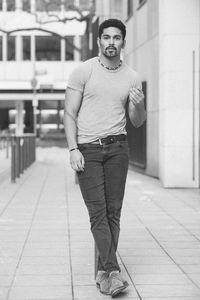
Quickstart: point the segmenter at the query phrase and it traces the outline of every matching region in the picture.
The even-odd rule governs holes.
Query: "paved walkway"
[[[110,299],[110,296],[104,296],[96,289],[94,279],[94,255],[93,242],[89,227],[88,215],[80,194],[79,189],[74,180],[74,174],[68,164],[68,155],[66,150],[57,148],[38,149],[36,163],[23,174],[14,185],[8,180],[4,180],[0,186],[0,300],[47,300]],[[200,190],[180,189],[163,189],[158,180],[130,171],[128,175],[127,186],[122,216],[121,233],[118,256],[124,275],[131,284],[127,292],[117,297],[121,299],[172,300],[200,300]]]
[[[9,177],[11,172],[11,158],[10,147],[8,152],[8,154],[6,149],[0,149],[0,183]]]

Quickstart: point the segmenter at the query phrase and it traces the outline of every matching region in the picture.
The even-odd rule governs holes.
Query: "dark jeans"
[[[98,270],[104,270],[110,272],[114,270],[120,270],[117,260],[116,253],[118,243],[120,227],[120,218],[126,180],[128,165],[128,146],[127,141],[117,141],[117,142],[107,145],[83,144],[78,146],[85,159],[85,167],[84,172],[78,172],[79,183],[83,197],[89,213],[92,233],[99,252]]]

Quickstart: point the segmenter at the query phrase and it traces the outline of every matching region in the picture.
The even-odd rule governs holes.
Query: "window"
[[[65,60],[73,60],[74,56],[73,51],[74,53],[74,48],[73,46],[74,40],[73,36],[68,36],[67,38],[66,36],[65,45]]]
[[[7,0],[7,11],[14,11],[15,9],[15,0]]]
[[[2,0],[0,0],[0,10],[2,10]]]
[[[138,6],[139,4],[138,9],[144,5],[147,1],[148,0],[138,0]]]
[[[30,60],[31,58],[31,49],[30,51],[31,47],[30,36],[24,36],[22,37],[23,49],[23,60]]]
[[[1,62],[3,58],[2,51],[2,36],[0,36],[0,60]]]
[[[127,19],[129,19],[133,14],[133,0],[127,0]]]
[[[79,0],[79,9],[82,10],[89,10],[92,4],[92,1],[86,0]]]
[[[56,0],[36,0],[36,11],[60,11],[61,9],[61,2],[63,1],[59,0],[55,1]]]
[[[15,60],[16,57],[14,56],[16,55],[15,50],[15,36],[8,36],[7,43],[7,60],[10,61]]]
[[[61,47],[60,46],[60,39],[59,37],[51,36],[36,36],[36,60],[43,61],[41,60],[50,61],[55,61],[60,60],[61,57],[60,52]]]
[[[22,3],[22,9],[25,11],[30,11],[30,1],[32,0],[23,0]]]

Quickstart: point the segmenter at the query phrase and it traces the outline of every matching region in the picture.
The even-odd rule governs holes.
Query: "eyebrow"
[[[107,34],[103,34],[101,35],[105,37],[106,36],[110,37],[112,35]],[[122,37],[122,35],[118,34],[117,34],[112,37]]]

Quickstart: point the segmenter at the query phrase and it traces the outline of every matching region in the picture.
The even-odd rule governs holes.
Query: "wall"
[[[159,138],[158,117],[159,97],[158,99],[159,82],[158,78],[159,66],[159,51],[158,47],[159,39],[159,33],[158,12],[159,2],[155,0],[147,1],[142,7],[138,9],[138,1],[134,1],[133,16],[126,22],[127,28],[127,42],[125,50],[125,59],[129,65],[139,72],[142,81],[147,81],[147,110],[148,114],[147,125],[147,159],[146,174],[153,176],[158,177],[159,162],[158,151]],[[126,11],[126,7],[124,7],[124,11]]]
[[[198,60],[199,54],[199,0],[160,0],[159,14],[160,34],[159,44],[160,54],[159,76],[160,80],[159,91],[159,153],[160,157],[159,166],[159,176],[164,187],[199,187],[199,83],[198,75],[199,69],[199,64]],[[193,51],[195,51],[195,66],[193,66]]]

